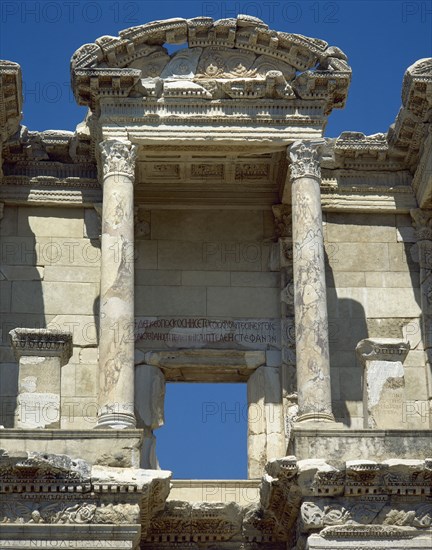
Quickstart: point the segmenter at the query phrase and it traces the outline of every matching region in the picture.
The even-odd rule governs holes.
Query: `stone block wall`
[[[0,424],[11,428],[16,400],[18,377],[18,367],[9,342],[9,331],[17,327],[36,328],[49,328],[69,331],[73,333],[74,351],[71,361],[61,369],[62,428],[87,428],[94,427],[96,408],[97,352],[97,337],[96,333],[100,274],[100,245],[97,212],[93,209],[76,208],[5,206],[3,218],[0,222],[0,278],[1,328],[0,355]],[[41,410],[26,413],[36,415],[45,413]]]
[[[269,262],[274,236],[273,216],[270,210],[155,210],[140,212],[141,230],[136,232],[135,271],[135,334],[138,363],[143,363],[145,352],[152,349],[199,348],[276,349],[280,344],[280,275]],[[72,331],[75,352],[68,364],[62,368],[63,427],[86,428],[93,426],[97,400],[97,324],[100,266],[99,218],[94,208],[77,208],[6,206],[0,225],[0,308],[1,314],[0,371],[1,425],[11,427],[17,389],[17,364],[10,348],[8,332],[15,327],[48,327]],[[331,358],[332,394],[336,418],[353,428],[363,428],[362,368],[355,354],[356,343],[367,337],[404,338],[412,348],[404,362],[407,409],[401,428],[427,428],[426,407],[426,376],[419,320],[419,268],[411,256],[414,237],[410,215],[327,213],[323,216],[327,262],[326,278],[327,282]]]
[[[401,429],[428,428],[426,375],[420,325],[419,265],[413,260],[414,231],[410,215],[337,213],[326,213],[324,231],[327,258],[326,271],[331,361],[332,395],[336,417],[352,428],[363,428],[362,381],[363,368],[356,357],[355,348],[358,342],[364,338],[399,338],[409,342],[411,350],[404,363],[407,402],[405,411],[401,411]]]
[[[273,219],[271,211],[237,210],[155,210],[147,213],[149,228],[146,235],[136,240],[135,300],[136,308],[136,345],[139,350],[179,347],[185,348],[218,347],[257,349],[274,348],[280,339],[280,293],[279,272],[270,272],[269,257],[273,241]]]

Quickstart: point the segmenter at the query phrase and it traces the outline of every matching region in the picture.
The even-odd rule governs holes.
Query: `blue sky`
[[[57,129],[73,129],[84,118],[85,110],[77,106],[70,91],[69,61],[76,48],[103,35],[116,35],[121,29],[158,19],[207,15],[217,19],[243,13],[260,17],[273,29],[321,38],[340,48],[347,54],[353,70],[353,78],[346,108],[332,113],[326,131],[326,136],[335,137],[345,130],[361,131],[367,134],[386,131],[399,111],[403,73],[416,59],[432,56],[432,1],[324,1],[288,2],[280,0],[240,1],[232,2],[147,0],[123,1],[115,0],[97,1],[83,0],[29,1],[3,0],[0,4],[0,58],[17,62],[22,66],[24,86],[24,124],[32,130]],[[174,470],[176,478],[246,478],[246,386],[218,385],[168,385],[167,391],[166,426],[157,432],[161,467]]]
[[[77,107],[70,91],[69,61],[74,51],[84,43],[92,42],[101,35],[116,35],[121,29],[158,19],[207,15],[217,18],[233,16],[242,13],[259,16],[274,29],[321,38],[340,48],[348,55],[353,71],[353,79],[346,109],[333,112],[325,133],[332,138],[344,130],[362,131],[367,134],[387,130],[399,110],[402,78],[407,67],[417,59],[430,56],[432,49],[432,1],[318,1],[297,2],[278,0],[233,1],[219,2],[212,0],[199,1],[139,0],[130,1],[54,0],[27,1],[3,0],[0,4],[0,57],[21,63],[23,71],[25,101],[23,123],[31,129],[73,129],[84,116],[84,108]]]

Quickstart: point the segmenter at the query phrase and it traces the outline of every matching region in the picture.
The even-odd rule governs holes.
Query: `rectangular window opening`
[[[242,383],[168,383],[166,387],[165,404],[165,425],[155,432],[157,442],[156,451],[161,469],[172,470],[174,479],[247,479],[247,385]]]

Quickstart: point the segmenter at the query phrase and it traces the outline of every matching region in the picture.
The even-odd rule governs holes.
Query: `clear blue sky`
[[[70,90],[69,60],[77,48],[103,35],[117,35],[119,30],[158,19],[206,15],[218,19],[244,13],[260,17],[272,28],[319,38],[339,47],[347,54],[353,70],[353,78],[346,108],[332,113],[326,132],[330,138],[345,130],[361,131],[367,134],[386,131],[399,110],[403,73],[416,59],[432,56],[432,1],[324,1],[288,2],[280,0],[240,1],[233,2],[148,0],[122,1],[117,0],[95,1],[86,0],[30,1],[3,0],[0,4],[0,58],[17,62],[22,66],[24,86],[24,124],[32,130],[57,129],[73,129],[84,118],[85,110],[76,106]],[[176,478],[246,478],[246,387],[195,385],[169,385],[167,390],[166,426],[157,432],[161,466],[173,470]]]

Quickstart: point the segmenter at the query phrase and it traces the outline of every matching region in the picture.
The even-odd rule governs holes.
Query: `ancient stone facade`
[[[171,19],[130,28],[81,47],[71,58],[72,89],[78,104],[88,106],[88,115],[75,131],[33,132],[21,125],[21,69],[13,62],[0,61],[0,309],[2,336],[0,354],[0,548],[119,548],[166,550],[170,548],[296,550],[366,548],[430,548],[432,539],[432,292],[432,123],[432,59],[423,59],[408,68],[402,84],[402,107],[388,132],[371,136],[346,131],[337,138],[323,138],[328,115],[345,104],[352,74],[345,53],[321,40],[275,31],[256,18],[241,15],[234,19]],[[230,482],[170,481],[171,473],[158,469],[157,430],[164,423],[165,383],[222,381],[248,384],[248,479]],[[166,44],[182,46],[169,56]]]

